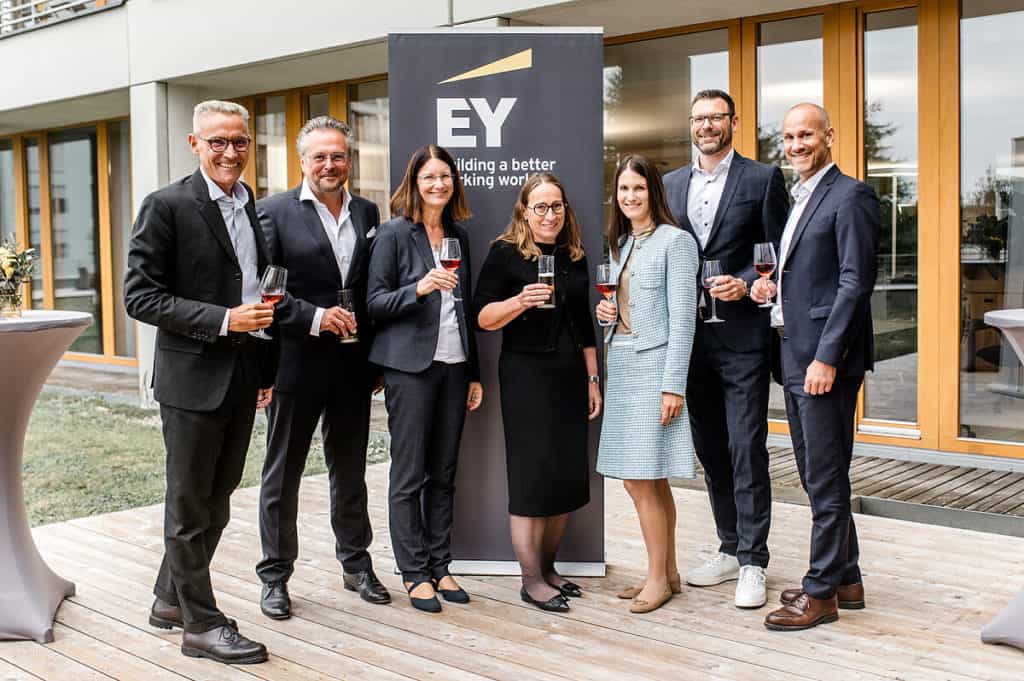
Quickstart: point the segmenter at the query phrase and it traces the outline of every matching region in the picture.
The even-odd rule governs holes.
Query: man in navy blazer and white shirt
[[[830,158],[834,135],[827,112],[818,105],[805,103],[792,107],[783,120],[784,152],[801,179],[791,191],[795,200],[781,238],[777,305],[772,310],[789,424],[800,477],[811,504],[813,522],[809,566],[800,587],[781,592],[782,607],[766,616],[765,627],[774,630],[799,630],[838,620],[838,609],[864,608],[857,536],[851,511],[849,469],[852,457],[856,399],[866,371],[873,368],[873,335],[870,299],[875,283],[881,218],[878,198],[871,187],[839,171]],[[777,289],[773,282],[759,281],[753,286],[752,297],[760,302]]]
[[[375,576],[367,549],[372,539],[364,482],[372,389],[377,375],[367,360],[372,337],[365,305],[370,246],[380,218],[376,204],[348,192],[345,186],[349,173],[351,132],[346,124],[327,115],[307,121],[296,141],[304,177],[299,187],[259,201],[256,208],[273,263],[288,268],[287,296],[277,307],[276,320],[281,342],[281,360],[273,402],[268,410],[269,432],[261,486],[259,519],[263,556],[256,569],[262,581],[261,608],[266,616],[280,620],[290,616],[290,598],[287,587],[298,551],[296,522],[299,486],[314,430],[321,419],[324,456],[329,470],[330,516],[345,588],[378,605],[391,601],[389,594]],[[343,288],[352,291],[354,313],[338,306],[338,294]],[[359,342],[341,343],[342,337],[357,333]]]
[[[687,386],[690,419],[696,453],[703,467],[720,544],[716,556],[685,574],[688,584],[707,587],[738,578],[734,600],[736,607],[755,608],[766,604],[765,570],[769,562],[768,540],[771,512],[771,490],[766,439],[771,364],[768,313],[746,297],[750,286],[758,277],[753,261],[755,243],[778,243],[789,205],[783,176],[779,168],[748,159],[733,150],[732,139],[738,123],[732,98],[722,90],[707,90],[696,93],[690,110],[691,136],[698,152],[693,163],[667,174],[664,179],[670,207],[678,223],[693,234],[701,249],[702,260],[719,260],[723,273],[710,291],[726,324],[697,323]]]

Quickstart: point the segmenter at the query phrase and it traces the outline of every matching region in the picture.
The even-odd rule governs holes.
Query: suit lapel
[[[705,249],[709,248],[719,230],[725,214],[731,201],[742,176],[745,166],[745,159],[734,153],[726,179],[722,194],[712,223],[712,227],[708,237]]]
[[[415,246],[428,270],[433,269],[435,264],[428,237],[426,233],[425,228],[422,224],[413,223],[411,231],[411,235]]]
[[[808,200],[808,204],[802,214],[791,239],[785,257],[787,261],[798,245],[800,239],[810,220],[833,184],[839,172],[838,166],[834,165],[821,180]]]
[[[336,256],[316,209],[311,201],[303,201],[298,198],[300,194],[296,193],[295,199],[298,204],[298,210],[302,218],[302,222],[317,245],[323,257],[329,264],[330,271],[335,275],[338,282],[342,282],[341,275]]]
[[[349,279],[353,274],[358,272],[362,261],[366,254],[366,240],[367,222],[365,212],[359,204],[355,201],[355,197],[349,194],[349,203],[350,217],[355,232],[356,240],[352,259],[350,263],[349,270],[345,275],[345,281],[349,281]]]
[[[258,273],[262,273],[269,263],[269,252],[266,243],[255,208],[255,203],[254,194],[251,189],[243,183],[243,187],[246,189],[249,199],[246,205],[245,210],[250,222],[253,232],[257,250],[257,263]]]
[[[684,172],[681,173],[681,183],[680,190],[674,198],[676,204],[675,211],[679,218],[680,226],[696,237],[695,232],[688,216],[688,194],[692,173],[692,166],[687,166]]]
[[[238,266],[238,260],[220,209],[216,201],[213,201],[210,197],[206,182],[200,170],[198,170],[191,176],[191,182],[194,194],[200,205],[199,212],[207,223],[214,237],[228,256],[232,263]]]

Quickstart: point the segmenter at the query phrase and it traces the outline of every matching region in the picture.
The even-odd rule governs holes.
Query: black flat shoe
[[[391,599],[389,592],[378,579],[373,570],[370,569],[353,573],[343,572],[343,583],[346,590],[357,592],[364,601],[375,604],[385,604],[390,603]]]
[[[443,589],[439,587],[440,578],[434,578],[433,582],[435,589],[446,601],[458,604],[465,604],[470,602],[470,596],[465,590],[460,587],[456,589]]]
[[[583,593],[580,586],[570,581],[565,581],[564,583],[553,587],[560,591],[563,596],[568,597],[578,598],[582,597]]]
[[[435,596],[428,598],[422,598],[414,597],[410,594],[421,584],[432,584],[430,580],[418,580],[406,586],[407,591],[409,594],[411,604],[416,609],[426,612],[433,613],[437,613],[441,612],[442,608],[440,601]]]
[[[540,601],[535,599],[530,596],[525,586],[523,586],[520,593],[522,601],[530,604],[544,611],[563,613],[569,612],[570,607],[566,597],[561,594],[554,596],[546,601]]]

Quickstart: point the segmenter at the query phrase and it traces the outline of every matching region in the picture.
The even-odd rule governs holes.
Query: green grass
[[[26,437],[23,476],[26,504],[31,524],[37,525],[163,502],[164,493],[165,458],[159,413],[129,405],[108,402],[102,399],[47,391],[41,396],[32,415]],[[265,454],[266,420],[261,411],[257,416],[241,487],[258,486]],[[314,438],[304,475],[326,472],[318,433]],[[379,437],[371,437],[367,463],[377,463],[388,459],[386,443]]]

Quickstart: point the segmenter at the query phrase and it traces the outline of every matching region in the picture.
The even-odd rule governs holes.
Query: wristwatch
[[[588,375],[588,383],[600,383],[600,379],[599,375]]]

